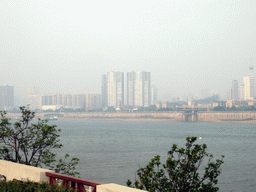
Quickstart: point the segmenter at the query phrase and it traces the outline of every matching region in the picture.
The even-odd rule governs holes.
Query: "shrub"
[[[45,183],[40,183],[29,181],[25,181],[14,180],[10,181],[1,181],[0,184],[0,191],[3,192],[73,192],[77,191],[71,188],[66,188],[65,186],[61,185],[49,185],[51,184],[44,182]]]
[[[210,192],[217,191],[220,189],[216,185],[218,181],[217,177],[221,174],[220,166],[224,163],[223,160],[224,156],[222,156],[222,159],[217,159],[216,162],[212,162],[213,156],[206,152],[207,147],[206,144],[201,145],[197,144],[194,144],[197,138],[195,137],[186,137],[186,148],[178,148],[176,144],[173,145],[172,149],[168,152],[169,156],[165,164],[161,167],[160,157],[159,155],[154,157],[145,168],[141,168],[137,171],[138,179],[136,179],[133,186],[139,189],[144,189],[151,192],[192,192],[201,191]],[[208,158],[208,162],[206,167],[204,168],[204,172],[202,176],[199,175],[199,168],[205,158]],[[128,186],[132,186],[132,182],[128,179],[127,184]]]

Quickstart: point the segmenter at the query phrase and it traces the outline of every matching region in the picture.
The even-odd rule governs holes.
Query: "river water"
[[[201,144],[206,143],[208,148],[208,152],[214,155],[214,159],[220,159],[221,155],[225,155],[224,162],[221,168],[222,172],[219,178],[219,183],[220,191],[255,191],[256,187],[256,125],[252,124],[211,123],[164,122],[130,121],[113,121],[109,120],[101,121],[92,120],[84,121],[80,120],[76,121],[60,120],[62,121],[52,121],[51,124],[56,124],[61,130],[60,142],[65,146],[60,150],[56,151],[59,156],[64,156],[65,153],[69,153],[71,157],[77,157],[81,160],[77,168],[80,173],[82,178],[105,183],[115,183],[125,185],[128,178],[134,181],[137,168],[145,166],[155,155],[160,155],[163,163],[167,158],[167,153],[171,148],[173,144],[178,144],[179,147],[184,147],[186,137],[191,136],[202,137],[196,143]]]

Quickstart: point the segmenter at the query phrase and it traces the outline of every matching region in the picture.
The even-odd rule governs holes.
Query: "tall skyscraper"
[[[151,76],[150,72],[128,72],[127,75],[127,105],[130,106],[144,106],[142,107],[150,106],[151,104],[151,91],[152,93],[151,86]]]
[[[245,77],[244,78],[244,100],[250,100],[254,98],[256,96],[255,91],[255,77],[253,77],[253,69],[255,69],[251,66],[250,68],[249,66],[250,71],[250,75]]]
[[[107,75],[102,75],[102,107],[111,106],[117,107],[118,105],[119,107],[124,105],[124,74],[121,72],[115,72],[111,71],[113,72],[108,72]]]
[[[107,76],[108,75],[104,74],[102,76],[102,92],[101,90],[102,98],[102,107],[106,107],[108,106],[107,91],[107,87],[108,83],[107,80]]]
[[[134,96],[135,92],[134,88],[136,77],[136,72],[128,72],[127,75],[127,106],[134,106],[134,98],[135,94]]]
[[[107,106],[112,106],[119,107],[124,105],[124,74],[121,72],[108,72],[107,75]]]
[[[9,85],[5,86],[0,86],[0,110],[5,110],[9,107],[13,107],[14,105],[14,87],[12,86],[8,86]]]
[[[238,100],[239,98],[238,82],[237,80],[233,80],[232,83],[231,91],[230,96],[231,94],[231,99]]]

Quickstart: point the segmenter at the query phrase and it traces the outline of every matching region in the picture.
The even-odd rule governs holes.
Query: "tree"
[[[58,173],[68,174],[74,176],[79,173],[75,171],[75,167],[78,163],[79,159],[77,158],[72,158],[68,164],[66,160],[69,156],[67,153],[64,160],[60,159],[57,164],[56,158],[56,154],[52,152],[52,149],[57,149],[62,147],[62,144],[59,143],[59,133],[61,130],[56,128],[56,125],[48,125],[46,120],[37,119],[37,121],[32,119],[35,117],[35,112],[31,112],[28,108],[24,107],[20,107],[22,114],[21,119],[12,125],[11,119],[6,118],[6,112],[1,112],[0,135],[0,159],[38,167],[43,167],[48,168],[54,170]]]
[[[171,150],[168,153],[169,157],[167,159],[166,163],[161,166],[160,157],[159,155],[154,157],[145,168],[140,168],[137,172],[138,179],[136,179],[134,183],[134,187],[140,189],[144,189],[151,192],[185,192],[204,191],[208,192],[217,191],[220,189],[215,185],[219,182],[217,178],[221,172],[220,167],[224,162],[223,160],[224,156],[222,156],[222,159],[217,159],[216,162],[212,162],[213,156],[206,152],[207,147],[206,144],[200,145],[195,143],[197,137],[186,137],[186,147],[179,149],[176,144],[173,145]],[[205,158],[208,158],[208,161],[202,176],[200,178],[199,172],[203,172],[199,168]],[[128,179],[127,184],[128,186],[132,186],[132,182]]]

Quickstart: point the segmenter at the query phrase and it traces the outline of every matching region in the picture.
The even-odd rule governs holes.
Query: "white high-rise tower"
[[[150,72],[128,72],[127,75],[127,105],[130,106],[142,107],[146,107],[151,105],[151,76]]]
[[[106,77],[107,83],[107,106],[110,106],[119,107],[124,105],[124,76],[123,72],[113,72],[113,71],[107,73],[107,79]]]
[[[250,71],[250,75],[245,77],[244,78],[244,100],[250,100],[254,99],[255,95],[256,97],[255,92],[255,77],[253,77],[253,69],[255,69],[251,66],[250,68],[249,66]]]

